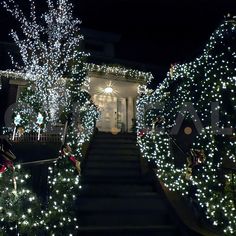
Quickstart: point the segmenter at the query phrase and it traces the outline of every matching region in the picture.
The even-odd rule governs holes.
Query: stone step
[[[143,197],[143,198],[148,196],[155,196],[161,198],[164,196],[158,195],[154,192],[129,192],[131,191],[123,192],[119,192],[116,190],[104,191],[106,190],[94,192],[96,191],[87,190],[81,190],[80,189],[79,196],[84,197],[91,197],[102,198],[106,197],[119,198],[136,197]]]
[[[146,211],[154,211],[165,212],[167,211],[167,207],[165,203],[161,197],[157,194],[148,194],[150,195],[142,196],[129,196],[120,198],[106,197],[95,197],[79,196],[77,201],[77,205],[76,208],[81,212],[116,212],[129,212],[133,211],[137,212],[142,211],[148,212]]]
[[[101,143],[97,141],[96,143],[94,142],[92,142],[90,147],[95,148],[120,148],[124,149],[135,148],[139,149],[136,143],[137,142],[130,143],[132,142],[126,142],[122,143],[122,145],[119,143],[115,142],[111,143],[113,142],[108,143],[106,142],[101,142]]]
[[[101,132],[97,133],[95,137],[98,138],[108,138],[115,139],[119,138],[126,139],[136,139],[137,135],[136,137],[136,134],[130,133],[121,133],[114,135],[111,133],[110,133]]]
[[[90,151],[99,150],[120,150],[125,151],[130,150],[134,151],[139,152],[139,148],[135,145],[127,144],[129,145],[120,144],[122,145],[118,144],[120,145],[109,144],[105,145],[95,144],[90,146]]]
[[[116,137],[117,138],[103,137],[96,137],[93,139],[93,143],[100,142],[100,143],[103,142],[104,144],[107,143],[119,144],[120,143],[132,144],[136,144],[137,142],[137,140],[135,139],[131,139],[127,138],[127,139]]]
[[[87,177],[92,176],[113,178],[114,177],[128,177],[126,178],[135,177],[140,177],[141,173],[139,170],[135,170],[119,169],[100,169],[102,168],[96,169],[91,169],[85,168],[82,173],[83,177]]]
[[[127,212],[121,211],[120,212],[116,212],[112,214],[111,212],[106,212],[108,213],[102,212],[80,212],[78,215],[79,222],[80,226],[98,226],[102,227],[113,226],[137,226],[158,225],[171,225],[173,224],[169,216],[165,212],[155,211],[136,211],[132,212],[126,211]]]
[[[106,144],[104,143],[117,145],[120,144],[129,144],[136,145],[136,141],[132,140],[118,139],[114,139],[116,140],[108,138],[104,139],[99,139],[95,138],[93,141],[93,144]]]
[[[135,162],[119,161],[108,162],[94,161],[88,159],[85,166],[86,169],[98,168],[105,169],[116,169],[120,168],[125,169],[138,169],[140,168],[140,164],[139,162]]]
[[[92,149],[89,151],[89,155],[100,155],[98,154],[107,155],[118,155],[122,156],[125,155],[129,155],[127,156],[132,155],[139,156],[140,154],[139,150],[135,149],[115,149],[107,148],[105,149],[99,148],[95,149]]]
[[[136,194],[141,193],[141,194],[145,193],[146,195],[147,191],[149,193],[153,192],[153,186],[151,185],[144,185],[124,184],[112,184],[106,183],[108,184],[97,184],[83,185],[81,189],[80,194],[83,193],[87,194],[85,193],[98,194],[99,196],[102,194],[108,195],[110,194],[114,195],[119,194]]]
[[[78,235],[83,236],[111,236],[109,235],[116,236],[178,236],[182,235],[180,233],[174,225],[147,225],[145,226],[134,226],[106,227],[89,227],[83,226],[79,228]]]
[[[89,153],[87,161],[93,160],[110,161],[124,161],[124,162],[128,161],[132,161],[139,162],[139,157],[136,156],[138,155],[118,155],[114,154],[110,155],[111,154],[107,154],[103,153],[105,154],[96,154],[90,155]]]
[[[103,184],[127,184],[142,185],[151,184],[153,183],[153,179],[151,178],[142,178],[141,176],[138,178],[131,177],[127,178],[128,177],[122,177],[118,176],[118,177],[113,176],[112,178],[108,178],[107,176],[100,177],[94,176],[85,176],[87,177],[81,176],[80,179],[81,185],[86,184],[102,183]]]

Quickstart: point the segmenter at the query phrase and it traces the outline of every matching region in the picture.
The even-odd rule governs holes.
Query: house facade
[[[136,111],[135,105],[139,86],[144,84],[148,74],[135,70],[129,70],[129,69],[116,66],[111,66],[88,64],[88,77],[90,82],[88,90],[92,100],[99,107],[100,115],[96,125],[99,131],[106,132],[131,132],[135,121]],[[27,85],[27,81],[23,80],[21,74],[13,73],[5,71],[0,71],[0,76],[5,85],[7,80],[7,92],[4,100],[8,107],[15,103],[24,89]]]
[[[90,83],[90,87],[89,92],[91,96],[93,101],[98,107],[100,111],[100,118],[97,122],[97,127],[100,131],[107,132],[132,132],[132,129],[135,124],[136,112],[136,101],[138,94],[139,87],[145,83],[145,77],[143,73],[142,76],[139,75],[140,71],[133,71],[133,77],[127,73],[130,70],[120,67],[116,67],[106,66],[107,71],[112,71],[104,73],[94,72],[94,71],[89,73]]]

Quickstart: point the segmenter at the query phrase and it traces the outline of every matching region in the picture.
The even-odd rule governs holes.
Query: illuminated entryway
[[[130,132],[132,128],[136,112],[135,110],[135,106],[137,95],[137,90],[139,83],[135,82],[131,82],[126,79],[123,79],[117,76],[106,76],[106,79],[102,75],[92,74],[92,76],[90,75],[90,93],[94,102],[99,108],[101,113],[100,118],[97,122],[97,127],[100,131],[107,132],[111,132],[115,130],[119,132]]]
[[[100,118],[97,122],[97,127],[100,131],[109,132],[116,129],[119,131],[123,132],[127,130],[127,122],[126,117],[127,119],[126,99],[124,98],[120,98],[112,96],[104,95],[93,95],[93,100],[100,110]]]

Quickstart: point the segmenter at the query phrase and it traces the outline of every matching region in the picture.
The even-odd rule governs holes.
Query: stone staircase
[[[78,200],[77,207],[80,228],[78,234],[80,236],[111,236],[145,236],[151,236],[155,235],[164,236],[175,236],[182,235],[173,221],[173,214],[168,207],[161,191],[161,187],[157,185],[155,178],[152,174],[148,172],[144,174],[141,167],[139,150],[136,144],[136,139],[134,135],[130,134],[122,134],[114,135],[107,133],[98,133],[91,144],[89,153],[84,164],[81,179],[82,188]]]

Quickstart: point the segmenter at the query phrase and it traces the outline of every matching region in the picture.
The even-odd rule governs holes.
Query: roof
[[[110,80],[112,75],[112,79],[119,80],[119,78],[122,80],[127,80],[128,82],[132,82],[145,83],[149,82],[153,79],[153,75],[149,72],[147,72],[131,69],[126,68],[119,65],[99,65],[91,63],[86,63],[86,67],[89,73],[89,75],[109,75]],[[24,75],[24,74],[20,72],[7,70],[3,71],[0,70],[0,76],[8,78],[17,79],[23,79]]]

